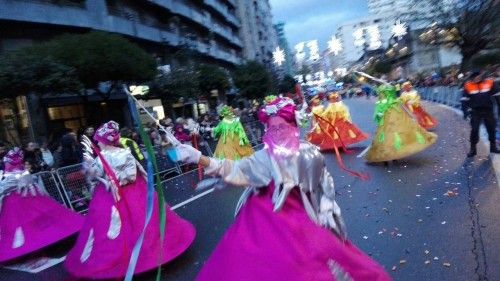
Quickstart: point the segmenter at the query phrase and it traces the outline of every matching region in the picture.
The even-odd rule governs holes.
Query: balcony
[[[139,22],[139,19],[132,17],[128,18],[123,16],[110,14],[102,14],[101,11],[91,11],[79,8],[40,3],[36,3],[20,1],[10,1],[0,0],[1,9],[0,10],[0,19],[16,21],[48,24],[105,31],[154,42],[161,44],[167,44],[171,46],[178,46],[187,40],[193,41],[189,42],[195,51],[232,63],[238,63],[238,59],[231,54],[213,50],[209,48],[209,45],[189,38],[180,36],[163,27],[150,25]],[[236,37],[226,33],[234,40]],[[156,2],[168,2],[158,0]]]
[[[204,0],[204,3],[216,11],[224,18],[230,23],[237,27],[241,26],[239,21],[235,16],[231,14],[227,8],[216,0]]]

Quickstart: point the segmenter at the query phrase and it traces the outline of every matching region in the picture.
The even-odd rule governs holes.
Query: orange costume
[[[329,100],[330,104],[318,114],[319,118],[316,117],[316,130],[311,133],[312,137],[311,138],[316,142],[312,142],[319,146],[321,150],[334,150],[335,147],[339,148],[348,146],[368,139],[368,135],[360,130],[357,126],[353,124],[351,118],[348,107],[340,100],[340,96],[336,93],[329,94]]]
[[[420,97],[417,91],[413,89],[411,83],[405,82],[402,87],[403,89],[400,98],[406,108],[412,113],[419,125],[428,130],[436,127],[438,123],[437,120],[424,110],[420,102]]]

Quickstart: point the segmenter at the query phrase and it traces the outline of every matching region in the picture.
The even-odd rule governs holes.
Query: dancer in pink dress
[[[69,273],[76,277],[92,279],[108,279],[121,278],[125,276],[133,248],[143,229],[146,215],[147,191],[147,184],[144,169],[135,159],[129,150],[119,147],[119,127],[116,122],[110,121],[99,128],[96,132],[94,138],[100,147],[102,156],[106,163],[103,164],[98,157],[93,162],[88,161],[87,175],[97,180],[97,184],[94,189],[93,196],[86,219],[75,246],[68,255],[65,263],[65,267]],[[135,273],[139,273],[156,268],[160,264],[167,263],[181,254],[191,245],[195,236],[195,229],[190,223],[182,219],[167,207],[166,212],[166,228],[163,244],[161,244],[160,233],[158,198],[154,192],[154,207],[152,216],[146,228],[143,242],[136,267]],[[109,174],[106,167],[110,167],[113,174]]]
[[[191,147],[183,145],[178,146],[179,159],[192,163],[199,163],[206,168],[207,174],[219,177],[226,183],[246,188],[238,205],[238,212],[235,223],[228,230],[196,279],[202,281],[222,280],[227,281],[274,281],[278,280],[295,281],[343,281],[347,280],[366,281],[385,281],[391,279],[383,268],[347,240],[339,206],[335,201],[335,193],[333,181],[325,166],[324,158],[316,146],[299,140],[299,133],[293,100],[286,98],[277,98],[264,106],[259,112],[259,119],[267,126],[264,138],[265,148],[246,158],[238,161],[213,159],[203,156]]]
[[[0,262],[6,262],[36,251],[60,241],[76,233],[81,229],[83,222],[83,217],[61,205],[49,196],[43,188],[34,184],[32,175],[24,169],[23,152],[18,148],[14,148],[4,157],[5,169],[4,174],[0,176]]]

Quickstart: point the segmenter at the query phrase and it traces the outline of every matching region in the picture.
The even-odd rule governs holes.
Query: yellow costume
[[[421,104],[420,99],[418,92],[414,90],[409,82],[405,82],[403,85],[403,90],[400,98],[406,108],[412,113],[419,124],[426,129],[431,129],[437,127],[437,121],[429,114],[425,111]]]
[[[402,105],[400,100],[396,99],[396,93],[394,88],[390,86],[382,86],[378,89],[379,95],[379,100],[376,105],[375,119],[379,126],[378,127],[370,148],[365,157],[368,162],[381,162],[399,159],[409,156],[424,150],[436,142],[437,135],[427,131],[416,123],[411,116]]]
[[[223,119],[213,130],[214,135],[219,138],[218,144],[214,153],[214,157],[222,159],[226,159],[237,160],[252,155],[254,151],[250,144],[243,127],[239,119],[235,117],[230,107],[224,106],[220,114]]]

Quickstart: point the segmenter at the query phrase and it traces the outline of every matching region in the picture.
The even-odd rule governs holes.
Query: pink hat
[[[117,145],[119,141],[120,138],[119,125],[117,122],[111,120],[111,121],[105,123],[99,127],[95,133],[93,138],[98,142],[102,143],[106,145]]]
[[[297,126],[296,122],[295,113],[296,107],[294,102],[292,99],[285,97],[280,97],[270,96],[265,99],[266,104],[259,110],[258,115],[259,120],[263,123],[267,123],[271,116],[278,116],[282,118],[289,123],[292,123]]]
[[[7,153],[3,159],[3,160],[5,164],[5,172],[11,172],[17,170],[23,170],[24,168],[24,154],[22,150],[18,147],[15,147]]]

